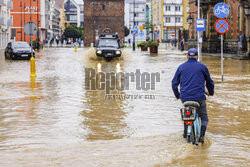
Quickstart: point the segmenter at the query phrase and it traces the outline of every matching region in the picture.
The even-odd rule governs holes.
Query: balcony
[[[143,8],[135,8],[135,10],[132,8],[130,8],[129,12],[131,13],[135,13],[133,12],[138,13],[143,12],[141,13],[146,13],[146,10]]]
[[[7,24],[8,27],[12,27],[13,25],[13,20],[12,19],[8,19]]]
[[[224,0],[200,0],[200,3],[201,7],[205,6],[214,5],[220,2],[224,2]],[[199,2],[196,0],[196,5],[199,5],[197,3]]]
[[[4,0],[0,0],[0,6],[6,6],[6,1]]]
[[[6,25],[5,20],[5,18],[4,17],[0,17],[0,26],[5,26]]]
[[[7,6],[7,8],[12,9],[13,9],[13,2],[12,1],[8,1]]]

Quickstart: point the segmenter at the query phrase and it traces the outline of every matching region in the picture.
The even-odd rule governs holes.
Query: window
[[[77,20],[77,16],[75,15],[70,15],[70,17],[69,21],[76,21]]]
[[[176,17],[175,20],[176,23],[181,23],[181,17]]]
[[[170,23],[171,22],[171,18],[169,17],[165,17],[165,21],[166,23]]]
[[[175,6],[175,11],[181,11],[181,7],[179,6]]]
[[[136,17],[139,17],[139,13],[134,13],[135,18]]]
[[[165,10],[167,11],[171,11],[171,6],[166,6]]]

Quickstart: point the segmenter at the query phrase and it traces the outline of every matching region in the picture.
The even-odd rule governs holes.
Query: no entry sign
[[[225,19],[218,19],[215,23],[215,29],[218,33],[223,34],[227,33],[230,27],[229,22]]]
[[[171,35],[173,38],[175,36],[175,32],[172,32]]]

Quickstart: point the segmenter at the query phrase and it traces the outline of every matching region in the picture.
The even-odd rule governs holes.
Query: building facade
[[[152,0],[151,3],[152,3],[152,7],[151,11],[152,21],[151,21],[154,28],[153,31],[153,37],[154,39],[158,39],[160,40],[162,35],[160,34],[162,34],[161,27],[162,29],[161,22],[162,22],[161,15],[162,17],[161,10],[162,12],[161,8],[162,4],[161,6],[161,0]]]
[[[56,36],[59,36],[62,32],[63,27],[61,23],[63,21],[61,20],[63,13],[63,4],[62,0],[17,0],[15,1],[14,2],[13,9],[11,10],[11,14],[13,18],[14,23],[12,29],[12,36],[15,40],[16,41],[25,41],[29,43],[30,43],[30,36],[25,33],[24,30],[24,25],[29,21],[33,22],[38,26],[38,30],[36,34],[32,36],[32,41],[37,40],[39,40],[39,44],[46,43],[46,40],[49,40]]]
[[[10,14],[10,10],[13,9],[13,2],[10,0],[0,0],[0,49],[6,47],[8,42],[10,41],[10,27],[14,26],[13,25],[13,19],[11,15]]]
[[[66,25],[65,25],[66,27],[70,25],[77,25],[75,26],[79,27],[81,23],[80,14],[80,8],[79,4],[77,4],[75,0],[64,0],[65,15],[66,19]]]
[[[165,41],[170,41],[174,39],[178,39],[179,30],[182,30],[183,28],[184,23],[183,16],[183,0],[164,0],[163,9],[163,26],[164,24],[163,30],[164,28],[163,34],[164,32],[163,39]],[[174,34],[175,34],[175,36],[171,36]]]
[[[84,4],[80,4],[80,26],[83,27],[84,27]]]
[[[203,52],[215,53],[220,52],[221,48],[220,43],[220,35],[215,31],[214,24],[218,18],[214,15],[213,10],[214,6],[219,2],[225,2],[229,6],[230,10],[229,14],[226,19],[229,21],[230,27],[229,31],[224,35],[224,52],[229,53],[233,53],[237,54],[239,50],[238,41],[238,37],[241,32],[246,36],[247,32],[247,28],[246,24],[247,18],[244,13],[242,1],[238,0],[229,0],[211,1],[205,0],[201,2],[201,18],[204,18],[206,21],[206,31],[202,33],[203,41],[202,48]],[[197,34],[195,28],[195,21],[190,24],[189,33],[189,47],[197,47]],[[190,14],[194,21],[197,17],[197,2],[194,0],[189,0],[190,10]],[[243,52],[247,52],[247,43],[245,37],[245,41],[243,44]]]
[[[135,26],[139,29],[140,26],[145,26],[147,21],[146,19],[147,11],[146,6],[146,2],[143,0],[134,0],[136,1],[131,0],[127,0],[126,2],[125,0],[125,16],[124,18],[125,22],[125,26],[127,26],[130,30],[130,32],[132,31],[134,26]],[[142,34],[135,37],[135,42],[137,43],[142,41],[146,41],[147,32],[146,29],[143,29],[143,36]],[[133,40],[133,34],[131,33],[125,39],[127,42],[128,40],[129,39]]]
[[[11,32],[12,34],[12,38],[16,41],[26,41],[30,44],[30,36],[25,33],[24,30],[24,25],[29,21],[33,22],[38,26],[38,30],[36,34],[32,36],[32,40],[38,40],[39,38],[40,44],[46,36],[45,19],[45,2],[40,0],[33,1],[27,0],[20,0],[18,1],[13,1],[13,9],[11,10],[11,14],[13,18],[13,26]]]
[[[90,0],[84,0],[84,44],[88,47],[91,43],[95,43],[97,39],[99,34],[104,33],[118,33],[119,36],[122,42],[124,39],[124,0],[94,0],[96,1]]]

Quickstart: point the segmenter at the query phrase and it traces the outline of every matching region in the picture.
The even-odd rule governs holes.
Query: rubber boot
[[[202,145],[204,143],[204,139],[206,130],[206,126],[201,126],[201,132],[199,140],[200,143],[201,141]]]
[[[183,138],[186,138],[187,136],[187,127],[184,122],[184,129]]]

